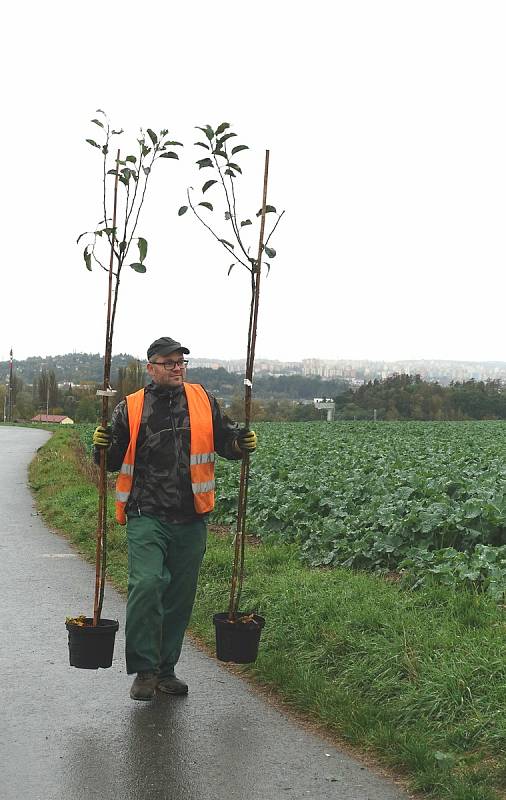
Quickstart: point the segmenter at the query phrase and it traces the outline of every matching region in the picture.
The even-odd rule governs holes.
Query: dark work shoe
[[[159,678],[157,688],[162,692],[175,695],[184,695],[188,693],[188,686],[185,682],[173,675],[162,677]]]
[[[130,689],[130,697],[135,700],[139,700],[148,701],[154,699],[158,678],[156,672],[139,672],[136,677]]]

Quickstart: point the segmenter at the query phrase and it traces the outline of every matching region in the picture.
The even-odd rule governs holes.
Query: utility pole
[[[10,354],[9,375],[8,405],[8,421],[11,422],[12,420],[12,386],[13,364],[13,350],[11,346]]]
[[[3,422],[5,423],[7,419],[8,396],[8,387],[9,385],[8,380],[8,376],[6,377],[5,386],[4,402],[3,417]]]

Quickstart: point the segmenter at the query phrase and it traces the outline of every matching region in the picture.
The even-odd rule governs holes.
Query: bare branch
[[[101,269],[107,272],[108,272],[108,270],[96,256],[93,249],[92,248],[91,255],[95,262],[99,265]]]
[[[191,201],[189,189],[187,189],[188,202],[194,214],[204,227],[208,229],[213,236],[234,258],[237,261],[249,271],[251,272],[251,267],[244,263],[230,247],[224,242],[200,216],[197,212]]]
[[[285,212],[285,210],[283,210],[279,216],[272,230],[264,243],[264,250],[268,243],[269,241],[281,219]]]
[[[110,132],[110,126],[109,121],[107,117],[105,117],[107,121],[106,144],[106,149],[104,153],[103,164],[103,206],[104,218],[105,224],[107,224],[106,220],[107,216],[106,191],[106,185],[107,163],[108,148]]]

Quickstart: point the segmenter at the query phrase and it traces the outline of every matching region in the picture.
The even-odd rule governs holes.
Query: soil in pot
[[[257,657],[261,632],[265,624],[265,619],[257,614],[250,614],[239,612],[230,621],[227,612],[214,614],[213,619],[216,636],[216,656],[221,661],[241,664],[254,662]]]
[[[93,619],[82,616],[74,618],[67,618],[66,625],[68,633],[69,660],[71,666],[83,669],[111,668],[114,648],[115,635],[120,626],[118,620],[101,619],[97,626],[93,626]]]

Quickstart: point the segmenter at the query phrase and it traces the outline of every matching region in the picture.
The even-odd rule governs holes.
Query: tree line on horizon
[[[315,409],[311,401],[316,397],[332,397],[336,404],[336,420],[423,420],[428,421],[506,419],[506,387],[500,380],[454,382],[447,386],[424,380],[418,375],[398,374],[368,382],[354,389],[343,381],[328,381],[320,378],[295,375],[258,375],[255,380],[255,397],[252,408],[252,421],[292,421],[325,420],[327,415]],[[12,385],[12,420],[29,420],[38,413],[63,414],[79,422],[95,422],[100,418],[101,402],[95,394],[102,382],[92,379],[83,380],[78,384],[59,385],[55,369],[42,369],[30,384],[14,368]],[[218,398],[232,418],[240,422],[243,418],[243,376],[222,369],[197,368],[188,370],[188,381],[201,383]],[[144,362],[131,359],[126,365],[117,368],[113,385],[117,392],[110,410],[126,395],[144,386],[147,379]],[[0,382],[0,407],[5,408],[6,385]]]
[[[506,419],[506,387],[500,380],[492,379],[485,381],[470,380],[459,382],[453,382],[446,386],[441,385],[437,382],[423,381],[420,375],[395,374],[384,379],[370,381],[353,390],[349,389],[335,397],[337,419],[348,420],[420,420],[430,421],[499,420]]]
[[[57,370],[42,368],[37,372],[18,369],[17,363],[13,371],[12,390],[12,419],[27,420],[40,413],[61,414],[71,417],[75,422],[92,422],[99,419],[101,412],[101,402],[96,396],[96,391],[103,383],[99,380],[87,378],[74,382],[66,380],[63,385],[58,379]],[[316,420],[322,418],[322,414],[314,409],[311,400],[320,395],[331,396],[347,389],[347,382],[340,380],[326,381],[317,376],[309,377],[298,375],[260,375],[255,378],[255,399],[253,403],[253,418],[275,420]],[[187,376],[188,382],[201,383],[229,410],[230,415],[238,421],[242,421],[244,375],[228,372],[223,368],[189,368]],[[132,359],[124,366],[118,366],[111,384],[118,392],[110,404],[111,410],[126,395],[144,386],[147,379],[144,362]],[[0,383],[0,403],[3,409],[6,393],[6,386]],[[28,382],[23,376],[32,375],[32,381]]]

